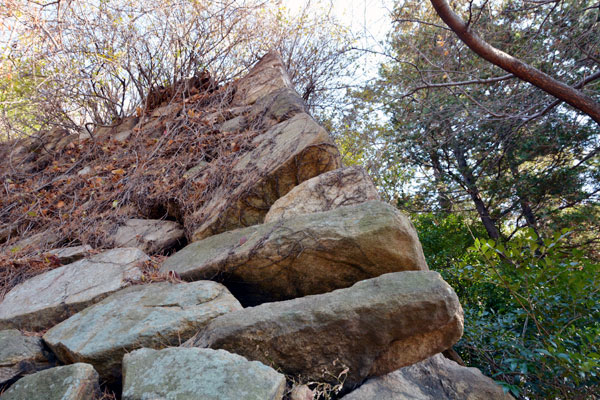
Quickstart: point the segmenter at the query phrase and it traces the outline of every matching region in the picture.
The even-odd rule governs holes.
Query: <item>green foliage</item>
[[[467,249],[474,244],[474,237],[483,235],[484,233],[479,225],[469,223],[465,217],[457,214],[446,214],[424,213],[411,216],[412,220],[419,234],[419,238],[423,248],[429,267],[434,270],[442,271],[464,260]]]
[[[600,379],[600,265],[587,258],[582,251],[565,247],[567,232],[558,233],[543,241],[531,230],[522,231],[505,244],[483,239],[475,239],[462,262],[454,264],[443,271],[449,281],[455,284],[465,312],[465,333],[457,348],[468,364],[479,368],[486,374],[495,378],[505,389],[522,398],[537,398],[586,399],[598,392]]]
[[[356,131],[338,130],[344,137],[337,141],[361,144],[366,139],[377,152],[359,150],[383,191],[410,212],[448,211],[465,213],[470,219],[476,214],[488,226],[491,237],[496,237],[496,230],[512,236],[505,228],[529,226],[541,234],[564,227],[581,230],[576,218],[585,218],[589,213],[576,211],[591,208],[599,209],[598,125],[566,106],[547,108],[554,100],[544,92],[509,75],[475,54],[451,31],[445,28],[430,3],[413,0],[396,0],[392,16],[394,25],[387,38],[378,77],[362,89],[350,93],[355,102],[346,119]],[[598,60],[589,60],[585,54],[597,53],[600,45],[598,9],[591,0],[571,0],[563,2],[531,2],[517,0],[490,2],[453,2],[452,6],[472,28],[493,45],[569,84],[573,84],[598,71]],[[595,99],[600,93],[599,80],[588,83],[583,90]],[[598,218],[588,218],[584,230],[598,232]],[[589,245],[594,239],[579,234],[573,241]],[[363,125],[354,123],[356,119],[366,120]],[[412,178],[409,185],[405,185],[406,175]],[[387,167],[393,164],[396,168],[395,174]]]

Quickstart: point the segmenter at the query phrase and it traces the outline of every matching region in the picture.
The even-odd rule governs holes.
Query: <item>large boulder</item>
[[[429,400],[433,399],[440,400],[510,400],[514,398],[507,393],[491,379],[485,376],[476,368],[463,367],[439,354],[410,366],[405,367],[386,375],[369,379],[362,386],[343,397],[343,400]]]
[[[190,244],[166,260],[161,267],[163,273],[174,271],[186,280],[221,278],[243,304],[256,304],[260,302],[287,299],[321,293],[350,286],[358,281],[375,277],[385,273],[409,270],[428,270],[417,234],[409,219],[393,207],[382,202],[368,202],[352,207],[343,207],[327,212],[302,215],[279,222],[254,226],[227,232]]]
[[[331,210],[343,206],[349,206],[380,199],[378,192],[371,179],[363,168],[357,166],[342,168],[327,172],[306,181],[297,186],[284,196],[278,199],[273,205],[265,217],[265,223],[286,219],[298,215]]]
[[[65,363],[84,362],[92,364],[104,379],[111,381],[119,378],[121,374],[121,366],[123,355],[129,351],[143,347],[158,348],[177,345],[190,338],[211,320],[220,315],[241,309],[239,302],[219,283],[207,281],[176,284],[167,282],[134,286],[115,293],[102,301],[74,315],[48,331],[43,337],[45,341],[58,358]]]
[[[91,365],[80,363],[52,368],[29,375],[21,379],[9,388],[5,393],[0,396],[2,400],[33,400],[37,399],[52,400],[92,400],[96,398],[100,395],[98,379],[98,375]]]
[[[191,399],[214,400],[280,400],[283,396],[285,388],[285,376],[259,362],[246,360],[244,357],[221,350],[190,348],[172,348],[157,350],[144,348],[125,355],[123,362],[123,400],[162,399],[166,400]]]
[[[234,183],[227,181],[216,187],[209,201],[195,213],[186,219],[186,229],[192,232],[192,240],[199,240],[229,230],[261,223],[268,210],[275,201],[301,182],[327,171],[339,168],[341,163],[340,155],[327,132],[314,121],[308,114],[301,113],[276,125],[253,139],[254,148],[235,160],[228,175],[235,178]]]
[[[129,285],[132,280],[138,280],[141,276],[141,271],[136,265],[141,262],[149,259],[141,250],[133,248],[123,248],[110,250],[83,260],[57,268],[36,276],[14,287],[5,297],[0,306],[0,329],[13,328],[19,328],[31,330],[41,330],[52,326],[112,293]]]
[[[250,72],[236,83],[236,91],[233,100],[234,104],[242,104],[246,105],[253,104],[259,99],[279,89],[286,88],[293,88],[293,85],[281,58],[276,52],[272,51],[263,56],[255,66],[250,70]]]
[[[390,274],[359,282],[352,287],[325,294],[305,297],[282,302],[269,303],[227,314],[215,319],[186,345],[224,349],[267,364],[287,374],[314,381],[339,384],[338,380],[343,381],[346,388],[351,388],[370,376],[382,375],[427,358],[451,346],[461,337],[463,326],[463,314],[456,294],[436,271],[410,271]]]
[[[29,374],[51,367],[52,363],[49,359],[49,355],[45,350],[39,337],[23,335],[19,330],[0,330],[0,389],[6,384],[14,380],[23,375]]]
[[[114,244],[119,247],[136,247],[148,254],[162,253],[176,247],[185,241],[185,234],[182,226],[176,222],[164,220],[134,219],[129,219],[119,226],[114,236]]]

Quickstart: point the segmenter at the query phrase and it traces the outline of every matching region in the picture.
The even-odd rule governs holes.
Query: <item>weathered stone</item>
[[[152,117],[167,117],[174,118],[181,109],[183,104],[174,101],[174,102],[165,105],[160,107],[153,110],[151,114]]]
[[[89,166],[85,166],[85,167],[81,169],[81,170],[77,172],[77,175],[82,176],[86,176],[92,174],[93,172],[92,168]]]
[[[417,234],[409,219],[393,207],[382,202],[368,202],[352,207],[344,207],[326,212],[302,215],[276,223],[257,225],[224,233],[190,244],[166,260],[161,267],[161,272],[176,271],[184,280],[211,279],[217,278],[224,281],[243,304],[255,304],[266,301],[286,299],[327,292],[339,288],[348,287],[358,281],[375,277],[385,273],[409,270],[428,270]]]
[[[183,176],[184,179],[193,179],[195,178],[208,168],[209,164],[209,163],[205,161],[201,161],[195,166],[186,171]]]
[[[7,328],[21,328],[31,330],[38,330],[47,328],[67,318],[71,315],[100,300],[110,294],[128,285],[131,280],[140,279],[141,273],[136,264],[149,258],[138,249],[130,248],[110,250],[83,260],[57,268],[36,276],[14,287],[5,297],[0,306],[0,329]]]
[[[369,376],[381,375],[422,360],[451,346],[461,337],[463,326],[463,314],[456,294],[436,271],[409,271],[390,274],[359,282],[352,287],[325,294],[300,298],[282,302],[268,303],[228,314],[215,319],[187,345],[224,349],[267,364],[288,374],[311,380],[339,384],[337,378],[347,373],[344,386],[349,389]]]
[[[62,137],[61,139],[57,141],[55,145],[53,150],[56,152],[64,151],[63,150],[72,143],[77,141],[79,137],[78,133],[73,135],[70,135]]]
[[[262,222],[267,211],[275,201],[301,182],[327,171],[338,168],[341,162],[339,153],[325,130],[321,127],[307,114],[298,114],[292,118],[274,126],[265,133],[254,138],[256,146],[253,150],[242,154],[234,163],[229,173],[236,178],[237,185],[231,186],[222,185],[216,188],[211,198],[201,209],[186,220],[186,228],[193,233],[192,240],[199,240],[215,234],[245,226],[249,226]]]
[[[60,241],[60,237],[54,232],[50,231],[44,231],[24,238],[11,245],[10,248],[11,252],[16,252],[26,250],[34,252],[41,252],[50,247],[54,245]]]
[[[82,311],[49,330],[43,337],[45,341],[62,362],[86,362],[92,364],[104,379],[111,380],[117,379],[121,374],[121,365],[123,356],[126,352],[143,347],[158,348],[177,345],[188,339],[204,326],[212,319],[222,314],[241,309],[239,302],[220,284],[208,281],[177,284],[165,282],[127,288]]]
[[[429,400],[433,399],[440,400],[510,400],[514,397],[504,393],[502,388],[491,379],[483,375],[478,369],[463,367],[439,354],[423,361],[400,369],[383,376],[372,378],[366,381],[362,386],[343,397],[343,400]]]
[[[120,142],[124,142],[129,139],[133,132],[133,130],[123,130],[114,134],[113,139]]]
[[[270,52],[263,56],[260,60],[250,71],[247,75],[238,81],[236,87],[237,87],[233,101],[237,104],[253,104],[257,100],[274,91],[283,88],[293,88],[293,85],[288,75],[282,60],[276,52]]]
[[[248,119],[259,126],[271,126],[275,124],[288,119],[299,113],[307,113],[304,101],[295,90],[286,87],[275,91],[266,95],[258,100],[253,106],[249,112]]]
[[[96,139],[107,137],[111,137],[114,139],[121,141],[125,140],[130,135],[134,128],[138,123],[140,119],[136,116],[130,116],[118,121],[113,122],[113,124],[104,126],[97,126],[94,130],[93,135],[85,134],[79,136],[80,140],[91,138]]]
[[[220,108],[216,111],[207,113],[202,115],[202,119],[209,125],[215,125],[223,122],[227,120],[232,119],[245,113],[253,107],[251,106],[237,106],[239,107],[225,108]]]
[[[259,362],[246,360],[244,357],[221,350],[189,348],[170,348],[162,350],[155,350],[144,348],[125,355],[123,362],[124,383],[123,388],[123,400],[163,399],[168,400],[200,399],[205,400],[278,400],[282,398],[285,388],[285,376]]]
[[[9,388],[0,398],[3,400],[32,400],[36,399],[53,400],[93,400],[99,393],[98,375],[91,365],[80,363],[47,369],[25,377],[21,379]]]
[[[48,360],[48,355],[44,350],[41,339],[37,337],[26,336],[17,330],[4,330],[0,332],[0,388],[7,383],[23,375],[30,374],[52,366],[52,362]]]
[[[5,224],[7,225],[1,225],[0,228],[0,243],[3,243],[8,240],[16,234],[17,230],[17,226],[15,225]]]
[[[169,120],[166,118],[154,118],[147,116],[143,116],[140,120],[136,126],[135,131],[139,131],[141,135],[148,137],[152,137],[156,138],[164,135],[166,124]]]
[[[275,202],[265,217],[265,223],[277,221],[298,215],[330,210],[335,208],[363,203],[367,201],[380,199],[378,192],[371,179],[362,167],[348,167],[327,172],[304,182],[294,188],[288,193]]]
[[[220,125],[219,130],[223,132],[233,132],[240,131],[244,129],[246,125],[246,118],[243,116],[238,116],[236,117],[225,121]]]
[[[124,225],[119,226],[114,237],[114,244],[119,247],[136,247],[148,254],[162,253],[177,246],[185,240],[185,236],[183,228],[177,222],[164,220],[134,219],[126,220]]]
[[[123,119],[119,125],[118,124],[115,131],[117,134],[126,131],[130,131],[134,129],[139,122],[139,117],[135,116],[131,116]]]
[[[290,400],[313,400],[315,395],[314,391],[310,389],[307,385],[296,385],[292,390],[290,394]]]
[[[49,250],[48,253],[53,256],[57,257],[61,264],[67,264],[75,262],[89,255],[89,251],[93,250],[91,246],[87,245],[83,245],[79,246],[69,247]]]

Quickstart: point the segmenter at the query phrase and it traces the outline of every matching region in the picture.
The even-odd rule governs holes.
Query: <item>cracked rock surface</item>
[[[159,348],[178,345],[192,336],[206,325],[209,321],[222,314],[241,309],[241,305],[222,284],[208,281],[175,284],[164,282],[141,286],[133,286],[111,295],[102,301],[74,315],[48,331],[43,338],[60,360],[66,363],[77,362],[85,362],[93,365],[103,379],[111,381],[120,378],[122,358],[125,353],[142,347]]]
[[[327,382],[335,385],[343,381],[345,388],[351,388],[370,376],[382,375],[431,356],[451,346],[461,337],[463,329],[463,313],[456,294],[436,271],[407,271],[388,274],[372,279],[359,282],[349,288],[337,290],[329,293],[280,302],[268,303],[224,315],[211,321],[207,327],[186,344],[190,346],[223,349],[267,364],[287,374],[319,382]]]
[[[253,226],[223,233],[188,245],[165,261],[160,272],[176,271],[184,280],[208,279],[221,278],[243,305],[253,305],[268,301],[284,300],[312,294],[318,294],[350,286],[363,279],[368,279],[387,273],[408,270],[428,270],[427,266],[415,228],[406,216],[393,207],[383,202],[371,201],[359,205],[339,208],[326,212],[301,215],[278,222]]]
[[[176,246],[184,240],[184,231],[182,226],[176,222],[163,220],[131,219],[124,222],[124,224],[118,227],[114,237],[114,243],[120,247],[135,247],[140,249],[149,254],[161,253]]]
[[[0,304],[0,329],[15,328],[30,330],[42,330],[50,327],[62,321],[93,303],[98,301],[110,294],[129,285],[130,281],[140,279],[141,271],[136,267],[138,263],[149,259],[141,250],[134,248],[122,248],[110,250],[82,260],[57,268],[36,276],[16,286],[8,293]]]
[[[13,329],[0,331],[0,388],[5,384],[20,376],[28,374],[51,367],[52,363],[48,360],[48,356],[39,337],[23,335],[20,331]]]
[[[8,389],[1,397],[2,400],[32,400],[36,399],[53,400],[93,400],[99,393],[98,374],[91,365],[80,363],[52,368],[24,377]]]
[[[161,399],[170,400],[199,399],[208,400],[281,400],[285,389],[285,377],[271,368],[259,362],[249,361],[243,357],[223,350],[188,348],[172,348],[157,350],[144,348],[125,355],[123,363],[124,377],[123,400]]]
[[[278,199],[271,207],[265,218],[265,223],[273,222],[293,217],[299,215],[332,210],[344,206],[349,206],[380,199],[377,189],[364,168],[355,166],[338,169],[324,173],[301,183],[284,196]]]

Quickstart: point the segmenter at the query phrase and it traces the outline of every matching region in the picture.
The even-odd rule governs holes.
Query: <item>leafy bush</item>
[[[519,398],[536,398],[589,399],[599,392],[600,372],[600,265],[590,260],[579,249],[569,249],[563,245],[568,232],[564,231],[542,240],[531,230],[526,230],[503,244],[490,240],[475,239],[462,262],[454,264],[442,272],[450,282],[459,283],[459,294],[465,313],[465,334],[456,348],[468,364],[479,368],[487,375],[494,377],[503,387]]]
[[[483,228],[456,214],[429,214],[412,216],[430,268],[439,271],[458,294],[465,313],[465,334],[455,347],[469,366],[477,367],[517,397],[533,399],[593,399],[600,389],[600,265],[578,249],[568,248],[568,232],[564,230],[541,240],[532,230],[523,230],[506,242],[499,243],[492,240],[476,239],[486,236]]]

